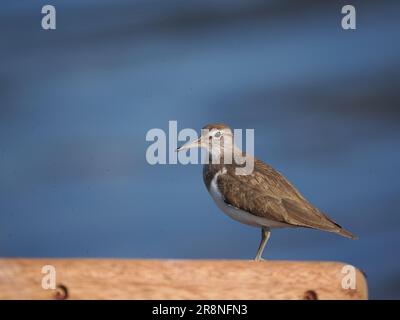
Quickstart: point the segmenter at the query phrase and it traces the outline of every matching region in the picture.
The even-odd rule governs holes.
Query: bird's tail
[[[358,239],[358,237],[350,232],[346,230],[341,227],[335,231],[334,232],[344,237],[350,238],[350,239],[354,240]]]
[[[331,227],[335,228],[332,230],[324,229],[327,231],[333,232],[338,234],[344,237],[354,240],[358,239],[358,237],[345,229],[340,225],[334,221],[325,214],[321,212],[320,213],[331,223]]]

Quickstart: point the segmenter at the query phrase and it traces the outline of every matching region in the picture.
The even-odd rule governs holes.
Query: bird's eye
[[[223,134],[219,131],[217,131],[214,135],[215,138],[220,138],[222,135]]]

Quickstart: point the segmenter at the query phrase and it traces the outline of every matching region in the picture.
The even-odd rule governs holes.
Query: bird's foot
[[[261,261],[265,261],[266,260],[261,257],[255,257],[254,261],[257,262]]]

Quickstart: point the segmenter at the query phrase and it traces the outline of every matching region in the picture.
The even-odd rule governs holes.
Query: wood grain
[[[309,262],[265,261],[259,262],[240,260],[134,260],[112,259],[0,259],[0,299],[63,299],[67,290],[67,299],[307,299],[367,299],[367,285],[363,274],[357,270],[356,275],[356,289],[343,289],[341,284],[344,276],[342,269],[345,264],[334,262]],[[58,289],[43,289],[41,285],[43,275],[41,271],[44,265],[53,265],[56,269],[56,281]]]

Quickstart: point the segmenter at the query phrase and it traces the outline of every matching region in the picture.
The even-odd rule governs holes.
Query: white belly
[[[217,179],[220,174],[224,174],[224,170],[215,175],[211,182],[209,191],[213,199],[218,207],[226,214],[233,219],[245,224],[256,227],[265,227],[274,228],[285,227],[290,226],[286,224],[253,215],[247,212],[227,204],[224,199],[219,190],[217,184]]]

